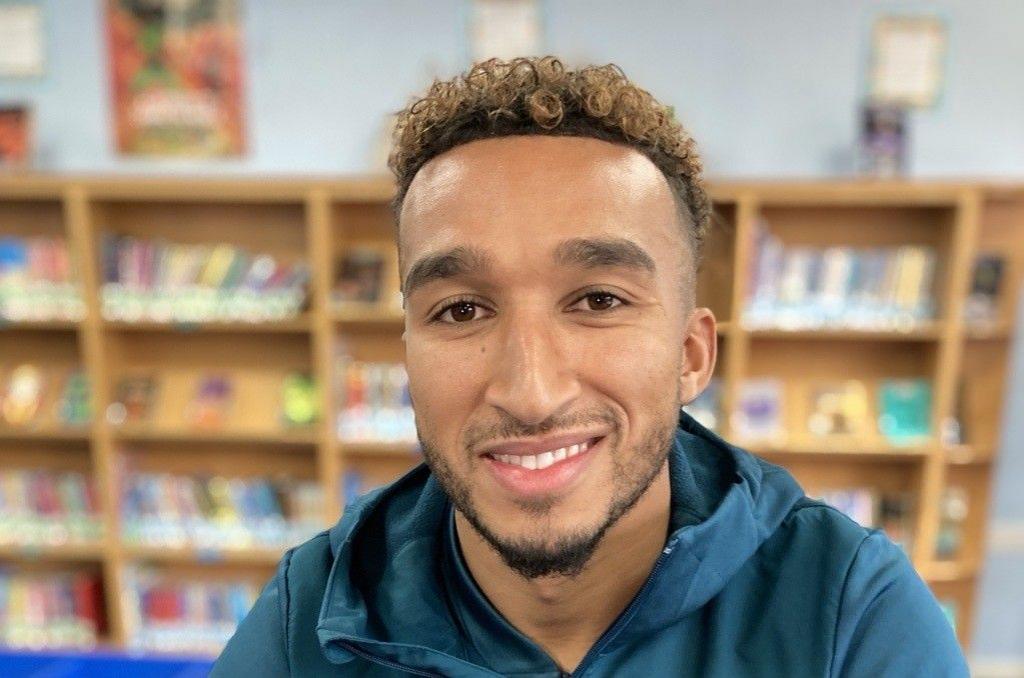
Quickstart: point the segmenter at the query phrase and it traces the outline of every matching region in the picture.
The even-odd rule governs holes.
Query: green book
[[[888,379],[881,382],[878,395],[879,431],[894,445],[912,445],[924,443],[931,434],[932,386],[926,379]]]

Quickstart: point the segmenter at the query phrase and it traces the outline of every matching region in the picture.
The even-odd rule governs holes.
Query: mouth
[[[574,442],[545,450],[526,453],[505,452],[501,449],[486,453],[481,457],[486,463],[487,468],[497,484],[514,497],[526,499],[568,493],[581,479],[590,463],[607,445],[607,435],[581,438]]]

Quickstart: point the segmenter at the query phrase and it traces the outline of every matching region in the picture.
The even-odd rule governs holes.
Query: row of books
[[[882,492],[872,488],[854,487],[855,488],[832,489],[809,494],[840,510],[862,526],[882,529],[890,539],[909,553],[912,549],[913,523],[913,503],[911,494],[900,492]]]
[[[44,470],[7,469],[0,472],[0,544],[23,546],[60,546],[70,544],[95,544],[102,538],[103,528],[96,492],[92,479],[85,474],[71,471],[59,472]]]
[[[121,518],[124,542],[149,546],[186,547],[215,550],[252,548],[283,549],[305,541],[323,528],[322,491],[317,483],[286,479],[206,477],[153,473],[127,473],[122,481]]]
[[[966,488],[956,485],[944,488],[940,503],[940,527],[937,535],[935,553],[937,560],[955,560],[961,555],[964,539],[965,524],[969,513],[969,496]]]
[[[935,308],[933,287],[937,254],[932,248],[912,245],[884,248],[786,246],[763,222],[757,229],[743,321],[750,328],[808,329],[831,328],[870,329],[904,329],[934,318]]]
[[[199,374],[192,385],[193,393],[183,413],[186,422],[195,428],[209,430],[224,429],[233,417],[236,386],[233,376],[217,371]],[[161,393],[161,377],[155,372],[123,375],[117,382],[113,403],[107,408],[107,421],[115,426],[150,424]],[[285,375],[281,384],[281,403],[280,418],[282,426],[287,428],[311,425],[320,418],[320,403],[315,380],[308,372],[294,371]]]
[[[268,254],[253,254],[232,244],[177,244],[164,241],[106,234],[102,243],[104,282],[102,292],[102,308],[104,317],[112,320],[196,323],[211,321],[234,321],[261,322],[286,319],[297,316],[305,305],[310,271],[306,262],[283,262]]]
[[[337,421],[337,433],[340,439],[347,442],[382,442],[415,444],[417,440],[414,415],[410,398],[407,372],[401,363],[353,361],[347,354],[337,360],[335,368],[339,390],[340,410]]]
[[[887,443],[898,446],[925,444],[931,435],[932,386],[926,379],[883,379],[875,386],[873,399],[870,387],[860,380],[810,381],[803,385],[805,404],[804,428],[799,431],[788,430],[786,422],[785,384],[779,378],[746,379],[738,385],[735,409],[730,416],[731,431],[738,441],[746,443],[783,443],[791,436],[827,442],[841,440],[845,443],[855,443],[869,440],[880,434]],[[720,430],[722,422],[721,381],[714,379],[696,401],[683,408],[712,430]]]
[[[83,572],[56,572],[36,573],[2,570],[0,574],[0,642],[6,646],[36,650],[56,648],[73,648],[90,649],[96,645],[98,636],[105,630],[105,620],[99,576]]]
[[[124,587],[127,635],[129,648],[138,651],[215,655],[219,653],[256,600],[259,590],[253,583],[242,581],[215,581],[196,579],[171,579],[159,572],[140,568],[127,568],[123,579]]]
[[[67,426],[79,426],[87,424],[91,418],[89,385],[85,372],[76,368],[48,368],[32,363],[22,363],[6,370],[0,367],[0,419],[7,425],[17,427],[29,426],[48,419]],[[44,406],[52,390],[58,393],[52,412],[47,412]]]
[[[9,321],[80,320],[84,315],[85,308],[66,243],[62,238],[36,237],[28,238],[4,237],[0,239],[0,319]]]

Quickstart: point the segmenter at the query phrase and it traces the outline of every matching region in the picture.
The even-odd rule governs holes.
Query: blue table
[[[183,657],[137,656],[110,651],[80,652],[43,651],[37,652],[2,650],[0,654],[0,676],[7,678],[105,678],[114,677],[149,678],[206,678],[212,666],[213,658]]]

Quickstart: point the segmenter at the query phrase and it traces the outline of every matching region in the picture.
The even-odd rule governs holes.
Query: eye
[[[458,299],[448,304],[432,317],[431,321],[449,324],[466,323],[477,319],[477,311],[484,308],[471,300],[465,299]],[[451,319],[444,319],[447,317]]]
[[[596,290],[587,293],[576,302],[587,300],[589,306],[585,310],[597,312],[610,310],[628,303],[616,295],[603,290]]]

